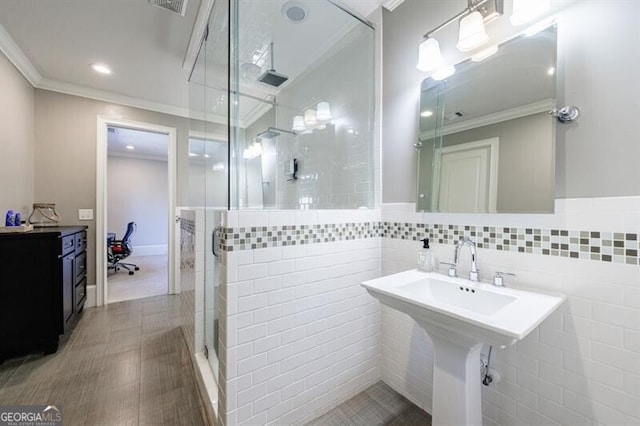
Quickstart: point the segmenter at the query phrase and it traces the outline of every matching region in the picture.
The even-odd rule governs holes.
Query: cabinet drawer
[[[78,312],[80,307],[84,304],[86,297],[86,279],[82,279],[80,283],[76,286],[75,291],[75,304],[76,310],[74,311]]]
[[[83,231],[78,233],[74,235],[75,245],[75,254],[78,255],[86,250],[86,233],[87,232]]]
[[[76,256],[75,261],[75,275],[78,279],[84,277],[86,273],[86,252],[82,252],[81,254]]]
[[[61,249],[62,251],[62,255],[64,255],[74,250],[75,244],[75,235],[69,235],[62,238],[62,245]]]

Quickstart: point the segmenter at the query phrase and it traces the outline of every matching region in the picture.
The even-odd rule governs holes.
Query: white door
[[[439,194],[434,194],[433,200],[437,200],[437,211],[446,212],[473,213],[487,213],[496,211],[497,191],[497,168],[498,138],[456,145],[437,150],[436,157],[440,162],[439,173],[436,177],[438,183],[435,187]]]

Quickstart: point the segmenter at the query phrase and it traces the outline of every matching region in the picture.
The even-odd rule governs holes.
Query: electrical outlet
[[[79,220],[93,220],[94,218],[93,213],[93,209],[79,209],[78,212],[78,216]]]

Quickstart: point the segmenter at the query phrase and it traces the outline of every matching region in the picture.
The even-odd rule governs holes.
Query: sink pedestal
[[[411,316],[429,335],[433,343],[434,359],[432,424],[436,426],[482,426],[480,352],[483,344],[504,348],[525,337],[565,300],[565,296],[552,296],[519,290],[500,288],[486,284],[419,271],[415,269],[363,282],[368,292],[383,304]]]
[[[480,362],[480,354],[483,344],[475,341],[450,334],[444,337],[431,327],[420,324],[427,332],[432,340],[434,352],[432,417],[432,425],[437,426],[482,426]]]

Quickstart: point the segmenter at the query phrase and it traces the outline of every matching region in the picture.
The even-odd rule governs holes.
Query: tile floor
[[[112,304],[106,307],[87,309],[69,339],[61,343],[59,351],[50,356],[34,355],[8,360],[0,366],[0,405],[55,405],[62,408],[64,425],[185,425],[194,426],[206,424],[204,411],[181,327],[180,296],[159,296]],[[379,382],[309,424],[315,426],[357,425],[362,426],[390,425],[425,426],[432,424],[430,416],[382,382]]]
[[[344,426],[348,425],[359,426],[377,426],[381,425],[408,426],[431,426],[431,416],[392,389],[387,385],[380,381],[354,397],[307,425],[308,426]]]
[[[0,366],[0,405],[56,405],[63,408],[63,425],[205,425],[203,410],[186,344],[180,326],[180,296],[161,296],[113,304],[106,307],[87,309],[68,341],[62,343],[58,352],[50,356],[34,355],[8,360]]]

